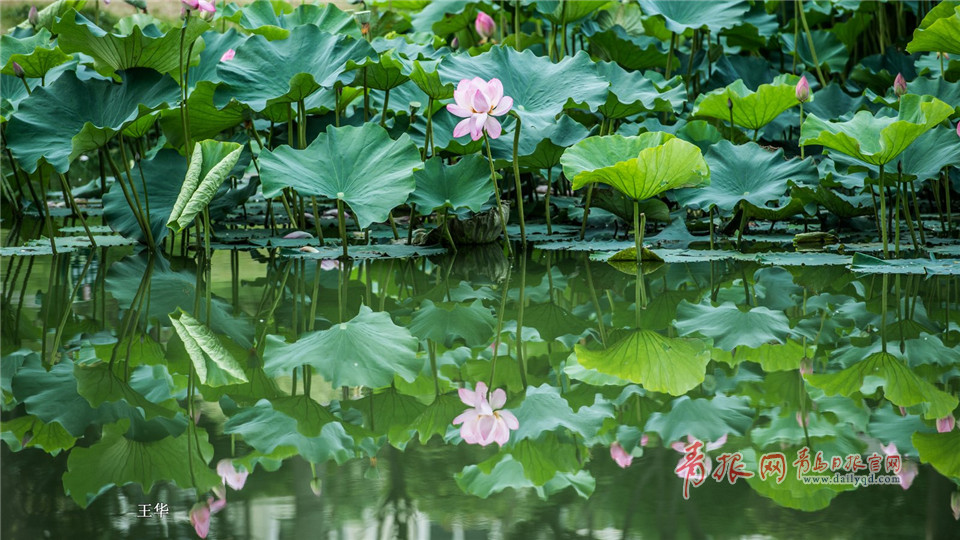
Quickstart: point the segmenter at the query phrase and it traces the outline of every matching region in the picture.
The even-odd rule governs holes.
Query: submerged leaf
[[[239,383],[248,381],[243,369],[212,331],[193,317],[181,310],[170,315],[171,324],[183,343],[196,371],[200,383],[214,387]]]

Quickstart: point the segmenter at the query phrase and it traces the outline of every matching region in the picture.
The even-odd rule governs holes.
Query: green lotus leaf
[[[647,390],[677,395],[682,395],[704,381],[706,364],[711,360],[709,350],[700,341],[665,337],[655,332],[638,329],[606,349],[593,351],[577,343],[575,350],[578,362],[586,368],[643,385]]]
[[[254,406],[243,410],[231,416],[223,426],[224,434],[239,434],[245,442],[261,453],[276,459],[281,459],[298,454],[312,463],[318,464],[332,459],[340,465],[355,456],[354,440],[346,432],[343,425],[337,421],[324,424],[318,436],[310,437],[303,434],[298,430],[298,420],[273,408],[270,401],[263,399]]]
[[[587,499],[595,491],[596,481],[587,471],[581,470],[574,474],[566,473],[558,473],[549,481],[542,486],[537,486],[525,476],[524,466],[509,455],[505,455],[490,469],[485,471],[483,465],[470,465],[454,476],[457,484],[465,493],[485,499],[508,488],[518,490],[526,488],[534,488],[540,498],[545,499],[569,487],[573,488],[581,498]]]
[[[596,67],[600,76],[610,82],[609,94],[605,103],[598,108],[599,112],[607,118],[623,118],[644,112],[654,111],[661,112],[674,112],[682,107],[687,97],[682,78],[678,76],[666,82],[659,73],[651,71],[644,73],[636,72],[628,72],[615,63],[599,62]]]
[[[866,99],[861,95],[854,97],[846,93],[839,84],[832,83],[816,92],[816,99],[804,104],[804,115],[813,114],[823,119],[836,119],[855,112],[866,106]],[[924,92],[913,92],[922,94]]]
[[[187,110],[191,136],[194,141],[212,138],[229,129],[239,125],[245,120],[245,108],[242,104],[232,101],[222,108],[216,107],[213,102],[216,85],[209,81],[199,81],[197,85],[191,92],[187,101],[188,106]],[[162,110],[160,114],[160,126],[170,145],[176,148],[181,148],[185,144],[179,107]]]
[[[602,31],[596,24],[587,21],[582,28],[583,32],[589,39],[589,52],[602,60],[614,62],[625,69],[633,71],[665,67],[667,62],[667,51],[663,48],[661,40],[647,35],[632,35],[618,24]],[[680,66],[679,60],[674,58],[671,63],[675,69]]]
[[[179,82],[181,28],[173,28],[162,34],[150,25],[145,30],[136,25],[130,35],[119,35],[106,32],[72,9],[66,13],[53,26],[53,31],[58,37],[58,45],[67,53],[79,52],[93,57],[95,70],[103,75],[112,76],[115,72],[132,68],[150,68],[162,74],[169,74]],[[199,17],[192,17],[183,36],[184,45],[188,46],[210,28],[210,24]]]
[[[296,420],[298,431],[307,437],[316,437],[321,435],[323,427],[329,423],[340,420],[327,408],[321,405],[309,396],[303,395],[276,397],[270,399],[273,409]]]
[[[760,480],[759,473],[747,479],[747,483],[759,494],[770,499],[781,506],[809,512],[814,512],[828,507],[833,499],[842,492],[856,489],[855,484],[822,484],[812,483],[808,484],[798,479],[792,468],[787,473],[782,483],[778,483],[776,475],[767,476],[766,480]],[[756,450],[748,448],[743,451],[744,470],[757,471],[759,461]],[[795,447],[782,450],[790,461],[790,456],[796,456],[799,448]]]
[[[953,2],[943,2],[931,9],[923,19],[919,28],[914,31],[913,39],[907,45],[907,51],[911,53],[922,52],[943,52],[954,55],[960,55],[960,6]]]
[[[437,67],[440,61],[421,61],[415,60],[409,77],[417,86],[421,90],[429,96],[436,100],[452,99],[455,86],[451,83],[444,84],[441,80]]]
[[[456,342],[461,341],[469,347],[481,347],[489,344],[493,338],[496,321],[491,311],[483,306],[482,301],[478,299],[468,306],[457,304],[449,305],[437,305],[429,300],[424,300],[420,307],[413,316],[408,327],[411,333],[421,339],[428,339],[442,344],[449,349]]]
[[[374,312],[366,306],[361,306],[359,314],[350,321],[333,325],[329,329],[305,334],[295,343],[286,343],[278,336],[269,336],[264,359],[264,368],[267,373],[273,375],[292,372],[295,368],[306,364],[312,366],[335,387],[348,386],[365,386],[377,388],[389,385],[396,374],[408,381],[413,381],[420,371],[423,362],[417,357],[418,341],[407,329],[395,325],[386,312]]]
[[[945,476],[960,481],[960,431],[952,430],[946,433],[914,433],[912,437],[913,444],[917,449],[921,462],[930,464],[939,472]]]
[[[525,328],[535,328],[543,341],[550,342],[567,335],[578,336],[582,335],[587,326],[586,322],[554,302],[548,301],[534,304],[526,308],[523,322]]]
[[[922,405],[925,411],[924,417],[930,419],[940,418],[952,412],[958,405],[957,398],[941,390],[909,369],[903,362],[891,354],[883,352],[879,352],[870,355],[861,361],[837,373],[807,375],[807,383],[823,390],[826,394],[850,396],[861,391],[861,387],[871,387],[867,393],[872,393],[875,386],[867,384],[864,379],[868,377],[881,379],[879,386],[883,387],[885,397],[894,404],[903,407]]]
[[[302,4],[291,11],[284,12],[277,9],[282,5],[268,0],[258,0],[245,6],[227,18],[254,34],[262,35],[271,41],[286,39],[297,26],[312,25],[331,34],[348,35],[356,39],[362,39],[360,28],[353,16],[340,10],[333,4],[319,5]]]
[[[56,456],[62,451],[73,447],[77,439],[69,434],[60,423],[46,423],[32,415],[24,415],[3,423],[2,440],[15,452],[25,448],[39,448],[52,456]]]
[[[74,365],[74,376],[77,382],[77,392],[87,400],[93,408],[106,403],[125,401],[129,405],[142,411],[146,420],[159,416],[167,418],[171,418],[177,414],[179,407],[171,397],[163,403],[153,403],[115,374],[107,363],[101,362],[93,366]]]
[[[920,95],[931,95],[949,104],[954,104],[955,110],[960,113],[960,84],[952,83],[942,78],[931,79],[923,77],[919,77],[907,83],[908,93]]]
[[[348,83],[354,77],[345,73],[348,62],[362,64],[377,57],[376,53],[366,41],[352,38],[346,35],[335,35],[325,32],[312,24],[295,27],[288,38],[272,42],[261,36],[253,36],[237,48],[234,59],[219,64],[217,72],[223,83],[217,88],[214,98],[215,106],[222,108],[233,98],[259,112],[274,104],[291,103],[303,100],[320,89],[332,89],[337,82]]]
[[[157,482],[170,482],[184,489],[195,488],[203,492],[220,485],[222,481],[215,471],[207,466],[213,456],[213,449],[203,428],[196,427],[196,436],[184,434],[151,442],[138,442],[123,437],[129,426],[129,420],[122,419],[114,423],[104,425],[102,438],[88,448],[78,447],[71,450],[67,463],[68,470],[63,476],[64,489],[80,507],[85,508],[109,488],[134,483],[139,485],[145,493],[151,491]]]
[[[21,79],[17,77],[0,74],[0,123],[6,123],[18,109],[21,102],[26,99],[29,95]],[[28,85],[33,89],[38,84],[28,81]]]
[[[587,439],[597,434],[606,418],[614,418],[613,406],[606,402],[597,403],[591,406],[584,406],[574,411],[566,400],[561,396],[557,387],[545,383],[539,387],[529,386],[526,391],[526,397],[518,408],[512,410],[519,422],[519,428],[511,434],[511,441],[515,442],[527,439],[538,439],[543,433],[565,428]]]
[[[206,326],[181,310],[170,315],[171,324],[183,343],[196,371],[200,383],[213,387],[240,383],[248,381],[243,369],[223,345],[218,337]]]
[[[754,413],[746,398],[718,395],[710,399],[692,399],[687,396],[682,396],[672,401],[669,413],[655,412],[651,414],[644,428],[645,431],[658,433],[663,441],[668,442],[677,441],[689,436],[702,441],[715,441],[728,434],[743,435],[752,426]]]
[[[468,154],[453,165],[446,165],[441,157],[434,157],[424,162],[424,168],[415,172],[416,188],[410,196],[410,202],[415,203],[420,215],[429,215],[434,211],[446,207],[452,210],[467,208],[478,213],[493,193],[493,186],[487,161],[479,154]]]
[[[535,4],[536,10],[553,23],[559,24],[563,21],[569,23],[583,18],[602,10],[611,4],[610,0],[579,0],[575,2],[566,2],[558,0],[538,0]]]
[[[723,139],[711,147],[705,157],[710,169],[710,184],[700,189],[678,190],[675,194],[681,204],[705,210],[715,206],[723,215],[730,215],[739,207],[757,211],[749,213],[754,216],[767,209],[786,206],[780,203],[790,189],[790,183],[807,185],[815,184],[818,178],[817,169],[811,157],[802,161],[798,159],[785,160],[782,148],[772,153],[753,142],[737,146]]]
[[[419,434],[420,444],[426,444],[433,436],[438,435],[442,438],[446,433],[456,417],[464,411],[464,405],[456,393],[449,393],[437,396],[434,402],[427,406],[410,424]]]
[[[850,57],[850,53],[846,46],[831,32],[824,30],[812,30],[811,36],[820,66],[831,72],[844,72],[846,64]],[[814,69],[818,66],[814,61],[807,41],[806,36],[800,36],[797,54],[804,64]],[[784,53],[792,56],[795,46],[792,34],[784,33],[781,38],[784,43]]]
[[[891,162],[917,138],[953,114],[953,107],[931,96],[921,96],[906,94],[901,99],[897,116],[875,116],[866,111],[860,111],[850,120],[843,122],[825,121],[812,114],[806,117],[801,128],[800,145],[821,145],[858,159],[870,165],[884,165]]]
[[[222,33],[212,30],[203,33],[201,37],[204,46],[199,55],[199,62],[190,66],[188,83],[191,93],[200,84],[205,81],[216,83],[222,82],[217,71],[220,63],[229,62],[233,60],[222,60],[223,55],[233,48],[234,52],[247,41],[248,37],[237,32],[233,27]]]
[[[572,182],[574,190],[590,183],[598,182],[611,185],[633,200],[641,200],[653,197],[668,190],[683,187],[696,187],[708,184],[710,171],[698,147],[664,132],[650,132],[634,137],[625,137],[618,135],[588,138],[568,149],[561,159],[564,173]]]
[[[344,405],[362,412],[364,416],[364,427],[367,431],[367,435],[377,436],[386,435],[390,443],[399,447],[409,441],[414,436],[415,430],[412,424],[425,411],[426,407],[423,403],[413,396],[401,394],[394,385],[379,391],[375,391],[361,399],[348,401]],[[433,385],[431,380],[428,387],[433,391]]]
[[[352,85],[361,86],[366,82],[367,88],[384,91],[392,89],[410,80],[408,76],[412,70],[412,65],[408,67],[398,59],[393,50],[389,49],[379,53],[377,62],[362,62],[366,66],[364,70],[358,70]],[[358,63],[348,62],[347,67],[352,70]]]
[[[714,346],[720,349],[729,351],[739,346],[757,348],[767,343],[784,343],[790,331],[789,321],[784,313],[763,307],[756,307],[743,311],[730,301],[715,307],[708,304],[693,304],[683,301],[678,307],[678,314],[675,326],[679,334],[684,336],[696,333],[714,340]]]
[[[7,75],[14,75],[13,62],[18,63],[23,70],[26,78],[43,78],[49,70],[70,60],[72,56],[64,53],[55,43],[51,43],[51,34],[47,29],[41,28],[38,33],[26,38],[18,39],[10,35],[0,35],[0,73]]]
[[[50,31],[52,25],[61,17],[69,11],[78,11],[82,10],[87,2],[87,0],[56,0],[39,10],[37,14],[37,27],[42,27]],[[33,28],[33,24],[27,18],[15,27],[19,29],[29,30]]]
[[[905,176],[904,181],[912,177],[920,181],[939,178],[942,169],[960,163],[960,139],[952,126],[948,128],[937,126],[917,137],[894,161],[901,166]],[[849,165],[863,165],[857,159],[841,154],[835,156],[837,162]],[[895,183],[897,176],[897,170],[892,166],[885,171],[885,179],[888,184]],[[879,173],[878,167],[873,165],[867,165],[875,178]]]
[[[542,486],[552,479],[559,473],[574,473],[580,470],[582,466],[578,458],[578,449],[576,445],[560,441],[556,433],[549,433],[536,441],[529,439],[524,439],[511,448],[510,455],[523,466],[523,475],[536,486]]]
[[[104,80],[80,81],[75,72],[67,72],[45,87],[36,88],[30,97],[20,102],[17,114],[10,121],[7,129],[9,149],[24,169],[33,173],[42,158],[59,172],[66,172],[74,159],[83,153],[104,146],[119,132],[140,118],[177,100],[180,93],[176,82],[169,77],[150,70],[134,69],[120,73],[120,84]]]
[[[264,197],[276,197],[284,187],[290,187],[305,196],[313,195],[342,200],[350,206],[362,228],[369,227],[371,223],[385,221],[393,208],[406,202],[408,195],[415,190],[414,170],[422,165],[418,149],[404,133],[398,140],[392,140],[383,128],[373,123],[368,123],[360,127],[347,126],[339,128],[328,126],[327,131],[320,134],[305,150],[295,150],[288,146],[282,146],[272,151],[264,151],[260,157],[261,175]]]
[[[167,221],[167,226],[177,234],[194,222],[195,217],[203,211],[212,200],[241,156],[242,147],[239,143],[205,140],[196,144],[178,196]]]
[[[500,80],[504,89],[504,95],[513,98],[513,109],[522,119],[522,140],[538,129],[545,130],[555,125],[557,115],[563,112],[569,102],[586,104],[593,108],[603,103],[606,98],[608,83],[599,76],[595,66],[586,53],[582,52],[555,63],[528,50],[518,52],[511,48],[496,45],[487,52],[472,57],[464,54],[446,56],[440,63],[439,70],[441,81],[456,85],[460,80],[479,77],[485,80],[496,78]],[[574,79],[578,84],[569,84]]]
[[[558,164],[566,148],[582,140],[589,135],[589,131],[581,124],[567,115],[561,115],[558,120],[550,124],[522,125],[522,131],[518,147],[518,153],[521,168],[548,169]],[[513,161],[513,136],[504,136],[490,142],[494,159],[506,166]],[[511,117],[503,122],[504,132],[512,134],[517,121]],[[436,137],[439,122],[435,120],[445,117],[455,121],[460,119],[448,114],[440,114],[435,116],[434,133]],[[480,142],[473,143],[468,139],[463,141],[466,145],[461,147],[467,152],[475,145],[479,146]],[[455,147],[461,146],[458,141],[452,140],[446,147],[451,151],[456,151]],[[435,138],[438,141],[451,135],[451,131]]]
[[[700,29],[706,26],[712,33],[737,26],[749,10],[750,6],[745,3],[733,0],[726,0],[707,2],[675,2],[667,0],[638,0],[642,12],[647,15],[659,15],[665,19],[667,29],[680,35],[689,29]]]
[[[731,112],[728,106],[728,99],[733,105],[733,122],[737,125],[750,129],[757,130],[765,126],[786,110],[799,104],[795,94],[795,84],[786,84],[786,78],[782,76],[775,79],[773,84],[761,84],[756,92],[752,91],[739,79],[726,87],[715,90],[698,98],[693,114],[697,116],[704,116],[730,122]]]

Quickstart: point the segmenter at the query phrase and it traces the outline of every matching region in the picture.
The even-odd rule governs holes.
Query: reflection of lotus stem
[[[522,243],[526,247],[525,222],[523,203],[523,196],[521,184],[519,166],[518,147],[521,130],[521,118],[512,111],[510,112],[516,118],[516,128],[514,136],[513,149],[513,167],[516,190],[516,195],[518,206],[518,212],[520,220],[520,224]]]
[[[64,311],[56,331],[51,351],[51,355],[56,355],[63,335],[63,331],[69,318],[73,311],[68,305]],[[77,278],[69,298],[72,299],[76,297],[80,288],[83,284],[83,280],[91,264],[93,257],[92,252],[87,258],[87,260],[80,274]]]
[[[503,233],[507,248],[507,253],[509,254],[511,250],[509,237],[507,231],[507,226],[503,215],[502,204],[496,174],[490,143],[488,135],[484,131],[484,139],[486,143],[487,155],[490,166],[491,174],[491,178],[493,182],[498,215],[501,222]]]
[[[97,246],[97,245],[95,240],[73,196],[68,181],[63,173],[58,173],[63,190],[72,211],[79,219],[83,228],[91,243],[92,248]]]
[[[884,273],[882,277],[882,285],[881,308],[882,317],[881,322],[881,344],[883,353],[887,353],[887,341],[885,337],[886,331],[887,300],[888,280],[888,274]]]
[[[677,37],[676,32],[672,32],[671,35],[670,42],[664,75],[665,79],[670,79],[672,71],[672,63],[676,45],[677,47]]]
[[[120,187],[129,207],[145,236],[148,237],[148,242],[151,242],[152,236],[152,232],[148,224],[144,223],[144,218],[140,210],[137,202],[135,202],[123,180],[122,174],[119,168],[108,149],[103,148],[101,155],[106,157],[117,183]],[[149,237],[147,231],[151,231]]]
[[[523,252],[520,256],[521,264],[521,279],[519,292],[517,321],[516,332],[516,340],[517,358],[520,370],[521,383],[524,389],[527,389],[526,366],[524,360],[522,331],[523,327],[523,318],[525,299],[526,265],[527,259],[527,254]]]
[[[324,238],[320,221],[320,216],[316,196],[310,196],[311,200],[312,208],[314,216],[315,226],[316,231],[321,247],[325,244]]]
[[[803,102],[800,102],[799,119],[799,126],[802,131],[803,117]],[[800,145],[800,156],[802,161],[805,157],[805,153],[804,155],[805,150],[804,146],[798,142],[799,147]]]
[[[903,207],[905,221],[907,222],[909,233],[910,231],[911,240],[914,250],[919,251],[920,247],[917,241],[917,236],[913,221],[909,208],[909,192],[900,195],[900,200]],[[897,193],[901,193],[899,189]],[[909,183],[912,187],[912,182]]]
[[[812,39],[812,35],[805,17],[805,12],[802,4],[802,0],[796,0],[796,2],[799,6],[799,14],[805,33],[808,46],[810,50],[813,61],[815,65],[819,80],[823,88],[827,86],[826,80],[823,75],[815,48],[814,43]],[[795,40],[794,47],[796,51],[798,45]]]
[[[947,218],[947,231],[952,233],[952,220],[951,197],[951,189],[949,177],[946,166],[942,171],[942,175],[945,195],[945,203]]]
[[[506,304],[508,297],[509,286],[511,274],[512,266],[507,264],[507,274],[503,284],[500,307],[498,311],[496,333],[494,338],[490,377],[488,387],[494,388],[494,380],[496,368],[496,363],[500,341]]]
[[[339,228],[343,251],[342,257],[345,259],[349,258],[348,254],[346,230],[343,202],[342,198],[337,197],[337,204]]]
[[[431,95],[428,99],[428,103],[426,113],[426,127],[424,141],[424,147],[423,151],[424,159],[428,156],[433,156],[435,152],[430,151],[432,139],[432,116],[433,98]]]
[[[645,222],[645,213],[641,213],[639,210],[639,204],[638,200],[633,200],[634,214],[634,231],[637,261],[642,261],[642,246],[644,238]]]
[[[894,202],[895,207],[893,213],[893,223],[896,228],[894,232],[895,238],[895,257],[900,258],[900,210],[902,199],[902,166],[901,169],[898,173],[898,179],[896,189],[896,198]]]
[[[152,231],[152,225],[150,221],[149,208],[145,210],[140,201],[140,197],[134,181],[130,167],[128,158],[125,151],[125,146],[122,132],[118,134],[118,139],[121,152],[121,156],[128,181],[130,185],[132,195],[146,227],[145,233],[147,237],[148,243],[151,249],[155,249],[156,246]],[[145,195],[147,190],[146,184],[143,185]]]
[[[44,196],[41,206],[37,209],[41,214],[41,216],[45,223],[47,228],[52,254],[57,255],[57,250],[55,242],[55,232],[53,228],[52,218],[49,207],[46,202],[46,190],[44,187],[44,176],[41,169],[39,176],[41,192]],[[29,184],[30,180],[28,177],[27,181]]]
[[[450,244],[452,248],[454,253],[456,253],[457,249],[453,238],[449,230],[448,223],[449,218],[448,211],[448,207],[445,205],[443,209],[442,222],[442,227],[444,236]]]
[[[888,252],[887,213],[885,200],[886,196],[883,177],[884,167],[882,163],[879,167],[879,173],[878,177],[879,187],[880,209],[879,219],[883,246],[883,250],[884,258],[888,258],[889,254]]]
[[[606,348],[606,337],[603,319],[603,314],[596,292],[590,267],[590,262],[588,257],[584,255],[583,260],[587,281],[592,303],[597,317],[599,334],[600,336],[602,345]]]
[[[547,188],[544,199],[545,203],[546,225],[548,235],[552,234],[551,213],[550,198],[552,186],[552,168],[547,170]]]

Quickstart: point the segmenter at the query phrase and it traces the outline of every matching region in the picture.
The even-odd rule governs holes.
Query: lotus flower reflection
[[[500,410],[506,402],[506,392],[502,389],[498,389],[492,392],[489,402],[487,398],[488,388],[484,382],[478,382],[474,391],[463,388],[459,389],[459,396],[462,402],[472,408],[467,410],[452,421],[454,425],[461,425],[460,434],[463,440],[470,444],[478,444],[486,446],[494,442],[501,446],[508,442],[510,430],[516,430],[519,426],[518,420],[510,411]]]
[[[485,82],[482,78],[477,77],[473,79],[462,79],[454,93],[455,104],[447,104],[447,109],[450,113],[465,119],[458,123],[453,132],[454,137],[460,137],[469,133],[474,141],[479,140],[483,135],[484,131],[493,139],[498,138],[502,131],[500,123],[495,117],[503,116],[511,110],[514,101],[511,97],[503,95],[503,87],[501,81],[495,78]]]

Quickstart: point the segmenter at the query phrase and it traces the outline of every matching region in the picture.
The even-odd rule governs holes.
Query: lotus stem
[[[388,109],[390,91],[389,87],[385,92],[384,102],[383,107],[381,112],[381,116],[380,123],[381,127],[386,128],[386,117]]]
[[[951,233],[953,228],[952,223],[951,193],[951,189],[949,176],[947,172],[947,168],[943,168],[942,174],[945,196],[945,203],[947,218],[947,231]]]
[[[210,242],[212,224],[209,213],[208,206],[204,206],[202,213],[203,217],[204,243],[204,266],[205,278],[204,289],[206,313],[206,322],[209,326],[211,319],[212,308],[211,285],[211,270],[212,264]]]
[[[803,117],[803,102],[800,102],[799,117],[799,126],[802,131]],[[802,161],[805,157],[805,149],[803,145],[798,141],[798,145],[800,148],[800,155]]]
[[[510,254],[511,250],[509,236],[507,232],[507,225],[503,215],[501,199],[497,179],[494,162],[492,156],[491,144],[490,143],[489,136],[484,131],[484,138],[486,145],[487,155],[490,167],[492,179],[495,191],[495,197],[499,218],[501,222],[504,237],[507,247],[507,254]]]
[[[902,177],[902,173],[898,170],[898,179],[896,189],[896,197],[894,201],[893,218],[893,224],[895,228],[894,234],[895,238],[895,257],[900,259],[900,234],[901,230],[900,219],[900,210],[902,203],[902,191],[901,187]],[[902,167],[898,165],[898,169],[903,170]]]
[[[139,194],[132,176],[132,172],[130,168],[129,161],[126,154],[124,141],[122,132],[118,134],[119,145],[121,152],[121,157],[134,200],[141,215],[146,228],[145,232],[150,250],[156,250],[156,244],[153,236],[149,213],[149,210],[145,211],[141,204]],[[147,186],[144,183],[144,191],[146,195]]]
[[[147,232],[150,229],[148,224],[144,222],[144,218],[138,204],[133,199],[128,188],[124,183],[122,174],[119,168],[108,149],[102,147],[101,152],[101,156],[105,155],[113,173],[116,181],[120,187],[129,207],[142,231],[144,236],[148,238],[148,244],[153,233],[148,237]]]
[[[567,33],[566,10],[566,0],[560,0],[561,8],[561,21],[560,26],[561,30],[560,43],[560,49],[559,58],[563,58],[566,56],[567,46]]]
[[[320,216],[316,196],[311,196],[311,203],[314,216],[315,228],[321,247],[324,246],[325,242],[320,221]]]
[[[444,236],[450,244],[455,254],[458,251],[453,238],[449,230],[448,223],[449,216],[448,212],[449,208],[446,206],[443,207],[442,222],[442,229]]]
[[[672,32],[671,35],[670,42],[664,75],[665,79],[670,79],[672,72],[672,63],[675,52],[675,49],[677,45],[677,36],[676,32]]]
[[[587,188],[587,192],[585,200],[584,213],[583,215],[580,233],[580,241],[584,240],[592,197],[593,189],[594,191],[595,184],[591,183]]]
[[[711,251],[715,249],[715,227],[713,215],[714,210],[714,206],[710,206],[708,210],[709,229],[710,239],[710,249]]]
[[[425,113],[426,117],[426,128],[424,138],[424,142],[423,155],[425,161],[428,156],[432,156],[434,153],[430,151],[430,146],[432,135],[432,116],[433,98],[431,95],[428,99],[427,109]]]
[[[879,173],[878,177],[880,206],[879,223],[881,231],[884,259],[889,257],[887,225],[886,196],[884,188],[884,181],[883,176],[884,170],[884,166],[882,163],[879,167]]]
[[[902,194],[900,198],[903,206],[904,218],[907,224],[913,246],[915,252],[919,252],[921,246],[918,244],[916,231],[910,211],[909,206],[909,192]]]
[[[808,46],[811,52],[812,59],[813,59],[821,86],[825,88],[827,84],[826,80],[823,75],[815,48],[812,38],[812,35],[805,17],[805,12],[802,4],[802,0],[795,0],[799,6],[799,11],[800,17],[805,33]],[[797,44],[795,40],[794,45],[794,49],[797,50]]]
[[[515,46],[515,50],[519,51],[522,50],[521,44],[520,17],[520,0],[514,0],[514,26]]]
[[[524,389],[528,388],[526,373],[526,367],[524,358],[522,334],[525,297],[526,267],[527,257],[526,253],[520,254],[521,267],[520,271],[521,275],[521,279],[519,291],[518,308],[516,335],[517,361],[518,360],[521,383]]]
[[[640,211],[640,202],[635,200],[633,203],[633,240],[637,247],[637,261],[643,261],[643,233],[647,226],[647,214]]]
[[[44,186],[44,178],[41,170],[40,179],[40,187],[43,198],[42,204],[40,209],[41,215],[46,225],[50,242],[52,255],[57,255],[57,250],[55,242],[55,232],[53,228],[52,218],[49,207],[46,201],[46,190]]]
[[[344,210],[342,198],[338,197],[337,202],[339,229],[342,245],[342,249],[343,253],[342,256],[345,260],[349,258],[346,231],[346,227]]]
[[[70,189],[69,183],[63,173],[58,173],[63,190],[72,211],[78,217],[87,236],[91,243],[91,247],[97,247],[97,245],[93,235],[90,230],[82,213],[78,207]]]
[[[191,10],[187,9],[183,24],[181,27],[179,49],[179,80],[181,93],[180,110],[181,121],[183,130],[185,155],[189,164],[192,151],[188,122],[187,93],[187,81],[189,66],[184,64],[184,59],[186,32],[191,16]],[[187,57],[187,64],[189,64],[189,54]]]
[[[367,83],[367,69],[365,65],[362,69],[363,87],[364,111],[364,122],[369,121],[369,93]]]
[[[910,182],[910,188],[912,197],[912,201],[914,208],[914,213],[916,217],[917,221],[917,228],[919,229],[919,233],[921,244],[925,245],[926,243],[923,225],[918,203],[915,185],[914,182]]]
[[[440,392],[437,364],[437,352],[436,345],[432,340],[428,339],[427,342],[428,355],[430,360],[431,370],[434,380],[435,394],[435,400],[439,398]]]
[[[516,127],[514,135],[513,148],[513,169],[515,181],[516,193],[520,223],[522,245],[526,247],[525,220],[523,202],[523,196],[520,176],[519,163],[518,148],[521,131],[521,118],[513,110],[509,113],[516,118]]]

